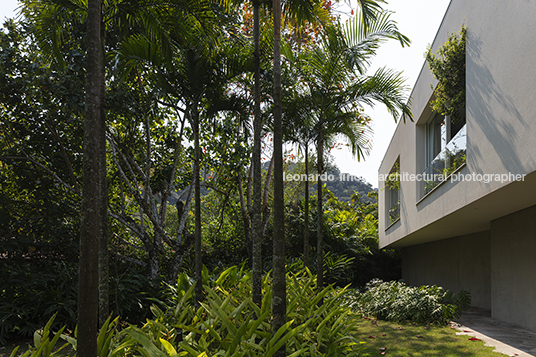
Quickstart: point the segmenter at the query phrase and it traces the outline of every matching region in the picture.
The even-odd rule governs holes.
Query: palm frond
[[[362,13],[358,13],[357,16],[346,23],[343,29],[343,35],[346,46],[346,55],[351,66],[357,69],[360,73],[364,73],[370,63],[370,59],[382,43],[390,39],[399,41],[402,47],[410,44],[410,40],[398,31],[397,23],[391,19],[392,12],[387,11],[383,11],[374,18],[366,23]]]
[[[390,113],[397,121],[400,114],[405,123],[406,118],[412,119],[412,115],[409,106],[410,102],[406,98],[406,94],[409,88],[404,84],[405,80],[401,73],[384,68],[380,68],[371,76],[365,76],[360,78],[347,89],[352,93],[352,99],[373,107],[378,102],[384,104]]]
[[[21,12],[30,23],[32,28],[32,32],[42,52],[45,64],[49,66],[55,64],[62,68],[66,67],[61,53],[62,45],[66,42],[75,39],[71,38],[73,33],[77,33],[76,27],[85,22],[87,17],[87,0],[21,0]]]

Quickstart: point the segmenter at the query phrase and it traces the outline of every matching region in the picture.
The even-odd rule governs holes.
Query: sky
[[[451,0],[390,0],[383,7],[394,12],[391,18],[397,22],[400,32],[409,37],[412,42],[409,47],[402,48],[399,43],[393,41],[384,43],[373,60],[371,70],[384,67],[400,71],[405,79],[409,94],[424,64],[424,54],[428,45],[432,43],[438,29],[449,4]],[[339,150],[332,151],[335,161],[341,172],[363,177],[367,182],[371,183],[374,187],[378,187],[378,170],[396,127],[393,117],[382,106],[378,105],[373,108],[367,108],[366,113],[372,119],[373,137],[371,154],[360,162],[353,158],[345,145]],[[15,17],[15,10],[18,6],[18,0],[0,0],[0,19]],[[351,2],[355,8],[355,0]]]

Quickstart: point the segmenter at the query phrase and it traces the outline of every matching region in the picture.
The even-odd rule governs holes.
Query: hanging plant
[[[466,107],[465,96],[465,76],[466,62],[465,58],[466,40],[466,27],[464,24],[459,33],[450,35],[447,41],[436,53],[432,53],[431,48],[428,49],[426,56],[427,64],[435,78],[439,81],[435,91],[435,98],[431,103],[432,109],[442,115],[450,116],[453,123],[457,122],[465,119],[465,111]]]

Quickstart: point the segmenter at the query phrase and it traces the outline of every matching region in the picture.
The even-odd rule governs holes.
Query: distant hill
[[[326,183],[326,187],[341,201],[350,201],[352,196],[355,192],[359,193],[361,202],[367,202],[374,203],[376,200],[367,196],[368,193],[376,190],[371,184],[367,182],[364,178],[355,176],[346,173],[333,174],[333,180],[328,180]]]
[[[367,194],[372,191],[377,191],[377,189],[375,188],[362,177],[358,177],[347,173],[341,173],[339,169],[336,166],[330,165],[327,170],[328,180],[325,180],[326,186],[339,200],[347,202],[351,201],[351,197],[355,192],[359,193],[361,202],[375,203],[376,199],[368,197]],[[182,192],[172,192],[168,200],[169,203],[175,205]],[[316,185],[311,181],[310,188],[310,192],[314,194],[316,191]],[[208,191],[205,187],[201,187],[201,191],[202,196],[206,195]],[[267,170],[268,166],[265,162],[263,169]]]
[[[360,200],[363,202],[375,203],[376,199],[367,196],[370,191],[378,191],[374,187],[363,178],[346,173],[342,173],[331,161],[327,166],[325,176],[323,180],[329,190],[341,201],[349,202],[353,194],[357,192],[360,196]],[[292,174],[301,173],[295,163],[288,167],[288,173]],[[310,187],[310,192],[313,193],[316,191],[316,185],[312,181]],[[313,170],[313,175],[316,176]]]

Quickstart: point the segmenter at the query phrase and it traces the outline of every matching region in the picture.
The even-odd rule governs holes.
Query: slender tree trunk
[[[250,218],[248,211],[246,202],[244,197],[243,183],[240,172],[238,175],[238,188],[240,200],[240,210],[242,217],[244,228],[245,241],[248,254],[248,258],[251,259],[250,264],[252,265],[253,256],[252,247],[251,237],[254,233],[252,232]]]
[[[194,239],[195,261],[195,279],[196,283],[195,290],[195,304],[197,308],[200,307],[200,302],[202,299],[203,286],[202,285],[202,273],[201,228],[201,209],[200,186],[200,154],[199,131],[199,114],[195,109],[192,114],[194,141],[194,164],[193,173],[195,185],[194,190],[195,212],[195,234]]]
[[[186,230],[186,220],[191,202],[192,193],[195,187],[195,182],[190,186],[185,204],[181,201],[177,201],[177,210],[179,226],[178,233],[174,245],[175,255],[173,259],[173,263],[168,281],[171,285],[176,282],[181,268],[185,258],[191,249],[191,245],[187,236],[189,234]]]
[[[110,313],[109,308],[109,262],[108,239],[108,220],[105,215],[102,216],[106,217],[102,221],[102,236],[100,237],[99,248],[99,327],[102,326],[109,316]]]
[[[274,141],[274,222],[278,222],[274,225],[273,248],[273,271],[272,324],[272,333],[275,334],[286,322],[286,282],[285,259],[284,202],[284,195],[282,141],[283,137],[282,120],[282,104],[281,71],[280,55],[281,37],[281,5],[280,0],[273,0],[274,33]],[[286,345],[283,345],[273,356],[286,356]]]
[[[322,178],[321,178],[323,171],[323,149],[324,143],[322,123],[322,113],[319,122],[319,134],[317,146],[317,170],[318,174],[317,191],[317,200],[318,198],[317,207],[317,290],[320,291],[323,289],[323,201]]]
[[[270,207],[268,202],[271,182],[274,165],[274,157],[272,153],[272,157],[268,169],[266,173],[266,178],[264,184],[263,200],[262,213],[263,216],[262,221],[262,232],[261,236],[263,240],[264,239],[268,222],[270,215]]]
[[[310,248],[309,237],[309,192],[308,169],[308,142],[305,145],[305,176],[306,174],[304,185],[305,185],[304,200],[304,238],[303,257],[304,267],[309,267],[309,252]]]
[[[252,158],[253,162],[253,206],[252,229],[253,254],[252,255],[252,301],[260,307],[262,302],[262,292],[261,288],[262,280],[262,256],[261,252],[262,248],[262,189],[261,164],[261,137],[262,121],[260,113],[260,37],[259,4],[259,0],[253,0],[254,14],[254,26],[253,30],[254,44],[254,66],[255,70],[254,79],[254,121],[253,125],[254,133],[254,142]]]
[[[97,357],[98,306],[99,258],[99,247],[100,237],[104,234],[102,221],[107,220],[107,216],[103,214],[106,208],[101,207],[105,201],[102,197],[107,193],[100,178],[101,172],[106,159],[103,142],[103,117],[101,113],[103,102],[101,87],[101,25],[102,13],[100,0],[88,0],[87,36],[86,77],[85,111],[84,128],[83,169],[83,192],[81,208],[78,299],[78,356],[85,357]]]
[[[108,223],[107,206],[108,202],[107,191],[106,149],[106,121],[105,94],[105,28],[101,18],[101,51],[100,55],[101,63],[101,98],[103,102],[100,109],[101,115],[101,142],[103,153],[101,157],[105,160],[100,169],[100,179],[104,192],[101,197],[102,201],[101,210],[103,208],[102,217],[106,217],[101,220],[102,228],[102,233],[100,237],[99,248],[99,327],[103,325],[109,314],[109,262],[108,239]]]

